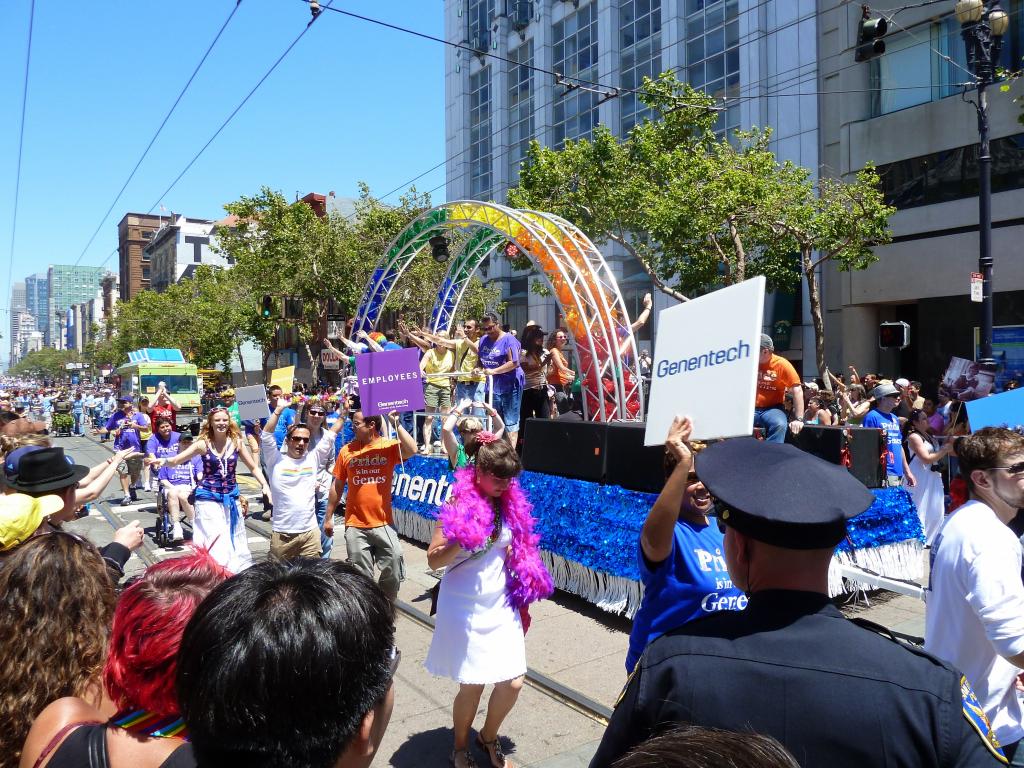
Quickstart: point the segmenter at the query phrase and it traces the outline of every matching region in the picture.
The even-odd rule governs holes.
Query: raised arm
[[[365,330],[361,330],[357,333],[357,337],[361,338],[367,345],[372,352],[380,352],[384,349],[373,339],[369,335]]]
[[[158,468],[162,466],[176,466],[181,464],[195,456],[199,456],[206,452],[207,446],[204,439],[198,439],[188,448],[172,457],[168,457],[163,459],[155,459],[147,461],[149,464]]]
[[[643,298],[643,309],[631,326],[632,331],[635,332],[641,328],[648,320],[651,312],[652,304],[652,298],[650,293],[646,293]]]
[[[677,463],[650,511],[642,527],[640,541],[642,553],[648,562],[655,565],[664,561],[671,555],[674,539],[674,529],[688,484],[688,477],[693,465],[692,453],[686,443],[692,432],[692,421],[687,417],[676,416],[670,428],[665,445],[676,459]]]
[[[401,457],[403,461],[416,454],[417,450],[416,441],[405,429],[400,422],[398,411],[391,411],[387,416],[392,425],[395,429],[399,439]]]

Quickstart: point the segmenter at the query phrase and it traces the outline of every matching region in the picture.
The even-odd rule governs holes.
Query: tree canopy
[[[616,242],[639,261],[658,289],[679,300],[758,275],[765,275],[769,289],[792,291],[798,289],[802,275],[808,284],[816,335],[818,370],[824,370],[824,339],[816,267],[831,259],[842,269],[864,269],[877,259],[870,246],[889,241],[887,222],[894,209],[884,204],[873,168],[866,168],[851,182],[815,179],[812,172],[789,161],[779,162],[770,148],[771,130],[755,128],[726,137],[716,134],[717,108],[713,99],[666,73],[655,80],[645,79],[641,99],[654,112],[654,119],[641,122],[622,140],[600,125],[589,140],[567,141],[561,150],[532,143],[520,172],[520,185],[508,193],[511,205],[550,211],[574,222],[598,242]]]

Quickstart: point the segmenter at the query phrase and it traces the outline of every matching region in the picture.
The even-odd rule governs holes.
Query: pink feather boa
[[[532,507],[515,479],[500,499],[503,524],[511,530],[512,538],[510,549],[505,561],[507,594],[510,604],[517,610],[551,595],[554,589],[552,579],[541,559],[538,543],[541,537],[533,531],[534,519],[531,513]],[[482,548],[493,531],[494,515],[492,503],[480,493],[475,481],[475,468],[465,467],[454,472],[456,478],[451,499],[440,510],[439,517],[445,537],[469,552]]]

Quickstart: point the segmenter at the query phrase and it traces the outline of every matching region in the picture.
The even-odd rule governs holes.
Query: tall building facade
[[[151,283],[150,262],[144,252],[145,247],[167,217],[163,217],[147,214],[129,212],[124,215],[118,224],[119,275],[120,281],[121,301],[128,301],[142,290],[148,289]]]
[[[22,322],[21,315],[27,313],[27,299],[25,282],[13,282],[9,304],[10,322],[10,354],[9,358],[10,364],[16,362],[20,348],[19,330]]]
[[[879,370],[919,379],[932,392],[953,355],[973,359],[980,304],[970,302],[970,274],[978,270],[978,132],[975,108],[961,97],[965,83],[973,83],[953,2],[914,4],[896,14],[885,37],[886,54],[865,62],[855,62],[854,53],[862,8],[836,0],[819,0],[821,75],[820,135],[823,173],[847,179],[870,162],[877,166],[886,200],[898,209],[890,221],[894,242],[874,249],[879,261],[863,271],[831,274],[825,294],[827,355],[833,365],[855,364],[860,371]],[[1008,348],[998,343],[1024,333],[1024,262],[1019,253],[1024,236],[1024,133],[1012,95],[989,88],[989,115],[992,161],[992,252],[994,256],[994,318],[998,356],[1004,356]],[[1024,2],[1003,0],[1011,23],[1003,41],[1002,66],[1017,70],[1024,52]],[[878,349],[878,323],[891,320],[906,321],[911,327],[911,345],[901,352]],[[1022,371],[1021,356],[1010,366]]]
[[[233,261],[215,252],[210,246],[216,244],[215,221],[176,216],[157,231],[143,251],[144,258],[150,265],[150,283],[152,288],[159,292],[166,290],[168,286],[185,279],[191,278],[197,266],[204,264],[209,266],[226,267],[233,265]]]
[[[66,329],[70,327],[70,310],[73,305],[95,298],[100,291],[104,271],[102,267],[63,265],[50,265],[48,272],[49,293],[48,300],[48,326],[50,330],[46,340],[47,344],[59,349],[67,347]]]
[[[47,273],[38,273],[25,278],[26,294],[26,307],[28,311],[35,319],[35,330],[45,335],[48,330],[48,316],[49,281]]]
[[[817,20],[814,0],[445,0],[445,38],[474,50],[449,49],[446,54],[446,198],[504,201],[509,188],[517,184],[519,168],[532,138],[550,147],[561,147],[567,139],[587,138],[600,123],[621,137],[650,114],[635,94],[623,89],[641,88],[643,78],[667,71],[714,96],[722,108],[716,128],[724,134],[737,128],[770,125],[774,128],[772,147],[779,157],[812,169],[818,168],[817,109]],[[531,318],[550,330],[559,320],[554,302],[529,290],[536,273],[514,271],[504,258],[490,258],[485,279],[500,284],[507,308],[505,321],[519,329]],[[765,321],[767,328],[780,318],[794,325],[791,349],[783,352],[799,363],[804,349],[813,350],[813,334],[801,298],[782,296],[767,303]],[[600,248],[616,274],[630,313],[635,316],[652,284],[642,268],[618,248],[604,243]],[[650,346],[656,329],[654,320],[638,334],[641,346]],[[655,311],[675,302],[655,291]],[[562,75],[562,81],[530,66]],[[809,351],[807,364],[813,367],[813,353]]]

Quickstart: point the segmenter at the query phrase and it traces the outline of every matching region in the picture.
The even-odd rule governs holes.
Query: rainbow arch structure
[[[394,239],[369,279],[355,317],[354,330],[373,331],[389,295],[406,268],[425,249],[429,258],[429,238],[459,229],[467,235],[460,251],[452,255],[447,273],[440,286],[430,325],[435,332],[450,330],[460,301],[472,275],[489,254],[511,240],[540,269],[556,298],[579,361],[585,419],[593,421],[639,420],[643,413],[642,381],[638,366],[637,347],[630,320],[614,274],[593,242],[578,227],[552,214],[511,208],[490,202],[466,200],[443,204],[421,214]]]

